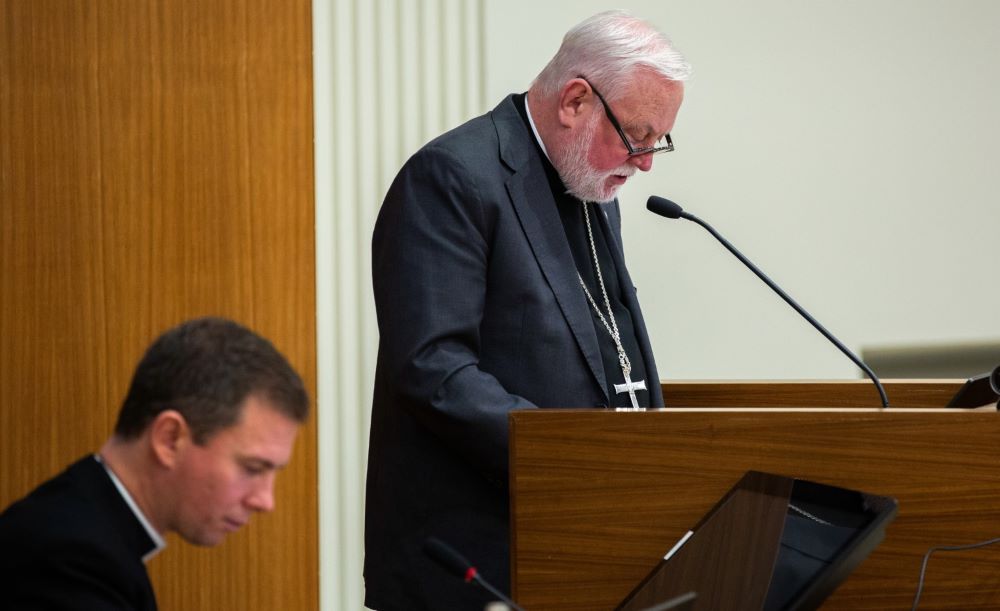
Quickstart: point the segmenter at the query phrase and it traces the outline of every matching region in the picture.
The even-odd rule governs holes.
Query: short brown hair
[[[115,434],[126,439],[136,438],[163,410],[172,409],[181,413],[191,428],[194,442],[204,444],[214,433],[233,425],[239,420],[243,403],[249,395],[258,395],[267,399],[274,408],[296,422],[304,422],[308,416],[309,399],[300,377],[280,352],[266,339],[240,324],[224,318],[206,317],[187,321],[165,332],[150,346],[137,366],[116,423]]]

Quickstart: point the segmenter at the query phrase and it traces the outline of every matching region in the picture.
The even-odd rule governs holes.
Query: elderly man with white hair
[[[373,278],[380,337],[371,430],[366,513],[366,605],[375,609],[480,609],[490,596],[462,585],[422,553],[423,541],[432,536],[447,541],[478,564],[483,575],[503,589],[509,588],[508,511],[508,411],[552,407],[654,407],[663,405],[654,359],[633,283],[624,262],[617,191],[636,171],[650,171],[656,154],[673,150],[671,134],[690,67],[665,36],[649,24],[620,11],[597,14],[568,31],[557,53],[525,93],[507,96],[494,110],[438,137],[416,152],[400,171],[384,199],[373,237]]]

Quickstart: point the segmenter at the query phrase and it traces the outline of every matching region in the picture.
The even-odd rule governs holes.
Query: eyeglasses
[[[628,151],[629,157],[673,151],[674,147],[670,134],[668,133],[658,139],[654,145],[650,147],[636,147],[632,145],[614,114],[605,99],[591,83],[582,75],[577,76],[586,82],[591,88],[604,107],[605,113],[610,122],[617,132]]]

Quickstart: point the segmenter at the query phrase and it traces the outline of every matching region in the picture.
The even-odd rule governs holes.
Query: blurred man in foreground
[[[254,513],[274,509],[273,488],[275,473],[288,462],[298,428],[308,417],[309,399],[299,376],[270,342],[246,328],[226,319],[206,318],[189,321],[166,332],[152,344],[137,367],[112,435],[98,452],[84,457],[0,514],[0,595],[6,609],[153,610],[157,605],[144,563],[165,546],[163,535],[172,531],[195,545],[213,546],[246,524]]]

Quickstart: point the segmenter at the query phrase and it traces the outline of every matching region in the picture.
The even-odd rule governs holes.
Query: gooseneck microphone
[[[474,581],[516,611],[524,611],[523,609],[481,577],[478,571],[468,560],[452,547],[435,537],[430,537],[425,540],[423,551],[451,573],[463,579],[467,583]]]
[[[692,214],[683,211],[681,206],[667,199],[656,196],[650,196],[647,202],[647,209],[659,215],[672,219],[682,218],[694,222],[707,230],[734,255],[741,261],[773,290],[858,366],[863,370],[874,383],[880,396],[883,407],[889,407],[888,399],[882,384],[874,373],[866,364],[825,328],[729,242],[708,224]]]

